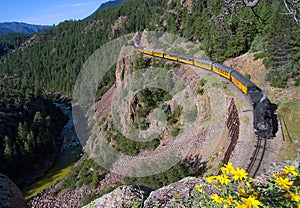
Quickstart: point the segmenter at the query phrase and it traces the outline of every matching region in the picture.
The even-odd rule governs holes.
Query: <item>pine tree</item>
[[[4,152],[4,156],[8,162],[9,161],[12,159],[13,155],[13,151],[12,144],[9,137],[7,135],[4,137],[5,147]]]

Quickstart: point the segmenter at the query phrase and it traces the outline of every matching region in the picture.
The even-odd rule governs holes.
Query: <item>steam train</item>
[[[254,132],[258,138],[262,139],[268,139],[273,137],[272,113],[271,108],[271,104],[262,91],[262,90],[236,70],[227,67],[221,64],[213,62],[209,60],[202,59],[189,56],[176,54],[148,48],[142,47],[135,42],[134,44],[138,51],[145,54],[165,59],[182,63],[187,64],[198,67],[211,71],[229,80],[241,90],[245,94],[249,97],[252,103],[254,116],[253,127],[254,125]]]

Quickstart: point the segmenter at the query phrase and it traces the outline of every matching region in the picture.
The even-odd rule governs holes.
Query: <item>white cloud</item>
[[[63,18],[63,15],[61,14],[51,14],[53,15],[36,16],[32,16],[24,18],[19,21],[29,23],[31,24],[44,25],[51,25],[59,22],[59,20]]]
[[[75,3],[73,4],[67,4],[58,6],[58,8],[67,8],[80,7],[84,7],[89,5],[93,3]]]

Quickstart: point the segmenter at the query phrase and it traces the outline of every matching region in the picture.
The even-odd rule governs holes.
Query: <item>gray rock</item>
[[[264,174],[267,175],[275,173],[281,173],[283,172],[283,168],[284,166],[288,166],[288,167],[292,165],[296,167],[296,168],[300,166],[300,158],[296,158],[295,160],[289,160],[277,162],[272,163],[271,165]]]
[[[190,199],[197,199],[198,193],[195,188],[196,185],[201,185],[203,191],[209,195],[215,193],[211,187],[210,189],[210,184],[206,183],[203,179],[199,178],[192,177],[188,177],[179,181],[151,192],[147,199],[145,200],[147,193],[137,187],[133,186],[123,186],[104,196],[95,200],[91,205],[97,208],[102,207],[116,208],[119,207],[132,207],[134,202],[136,203],[134,207],[153,208],[153,207],[157,208],[190,207],[197,208],[195,207],[200,207],[199,203],[195,200]],[[275,162],[270,166],[266,172],[255,179],[260,185],[258,186],[267,186],[268,180],[268,175],[274,173],[278,173],[282,172],[283,167],[293,165],[298,168],[300,163],[300,158],[296,158],[298,159],[279,162]],[[89,206],[85,206],[84,208],[89,208]]]
[[[6,176],[0,173],[0,207],[3,208],[23,208],[27,207],[25,200],[21,192],[17,186]]]
[[[95,207],[96,208],[115,208],[119,207],[126,208],[126,207],[131,208],[134,204],[137,208],[142,206],[146,196],[147,191],[141,189],[140,187],[136,186],[121,186],[123,187],[119,187],[113,191],[93,201],[88,205],[84,206],[83,208]]]
[[[155,207],[160,208],[166,208],[177,207],[180,203],[180,207],[198,207],[195,203],[189,200],[189,199],[193,198],[197,192],[195,188],[196,185],[201,185],[205,191],[209,192],[209,187],[207,183],[203,181],[203,179],[192,177],[187,177],[177,182],[161,188],[150,193],[150,195],[146,200],[144,203],[144,208],[151,208]]]

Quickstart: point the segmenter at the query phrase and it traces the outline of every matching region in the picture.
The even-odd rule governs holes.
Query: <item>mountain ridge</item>
[[[87,17],[83,19],[86,20],[88,20],[92,18],[94,15],[95,14],[104,9],[112,7],[117,6],[129,0],[112,0],[101,4],[97,9],[97,10]]]
[[[53,26],[43,25],[37,25],[21,22],[3,22],[1,23],[0,24],[0,35],[12,33],[32,34],[34,33],[44,31],[42,30],[50,28]]]

